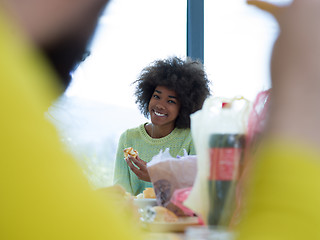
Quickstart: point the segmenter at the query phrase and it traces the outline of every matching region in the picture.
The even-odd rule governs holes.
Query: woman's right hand
[[[151,181],[147,168],[147,163],[141,159],[140,158],[139,156],[135,157],[129,155],[125,160],[130,168],[136,175],[139,179],[147,182],[151,182]]]

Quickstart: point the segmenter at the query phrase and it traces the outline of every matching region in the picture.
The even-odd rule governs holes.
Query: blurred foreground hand
[[[140,227],[140,216],[138,211],[138,207],[135,205],[133,200],[134,198],[130,193],[126,192],[124,188],[120,185],[116,184],[116,185],[111,186],[98,189],[97,192],[101,194],[102,196],[103,197],[114,203],[120,209],[124,216],[128,217],[128,218],[132,219],[133,224],[138,225],[137,227]]]
[[[272,84],[271,99],[270,118],[267,125],[267,133],[276,136],[303,140],[313,145],[320,145],[320,129],[318,126],[320,119],[320,111],[318,111],[318,102],[320,102],[320,72],[319,68],[320,56],[320,32],[319,28],[320,16],[320,1],[316,0],[294,0],[291,5],[280,7],[261,1],[247,0],[248,4],[254,5],[272,14],[277,19],[280,29],[280,33],[278,38],[274,45],[271,63],[271,72]]]

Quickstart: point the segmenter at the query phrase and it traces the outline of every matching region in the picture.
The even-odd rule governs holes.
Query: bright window
[[[247,5],[245,0],[230,0],[226,1],[216,0],[205,0],[204,5],[205,12],[204,15],[204,61],[209,78],[213,81],[213,93],[218,96],[229,97],[240,95],[253,100],[259,91],[265,90],[271,88],[270,79],[269,64],[271,55],[271,51],[274,41],[278,34],[278,26],[276,21],[270,14],[252,6]]]
[[[154,60],[175,55],[185,58],[186,52],[186,28],[187,0],[115,0],[110,2],[100,21],[91,45],[91,54],[79,67],[73,75],[74,79],[64,95],[53,105],[49,111],[51,118],[60,131],[63,139],[76,155],[92,183],[96,187],[111,185],[113,176],[113,169],[118,139],[121,133],[128,128],[135,127],[147,120],[141,114],[138,110],[133,95],[134,89],[131,84],[135,80],[142,69]],[[212,91],[217,96],[232,97],[240,94],[252,101],[259,91],[270,88],[269,64],[272,46],[278,33],[278,25],[272,16],[260,10],[246,4],[246,0],[204,0],[204,63],[209,79],[213,82]],[[290,2],[290,0],[274,0],[278,3]]]
[[[110,2],[100,21],[96,34],[91,45],[91,54],[79,67],[73,75],[74,79],[64,96],[52,106],[49,112],[54,122],[62,134],[62,138],[71,148],[76,155],[94,186],[99,187],[111,184],[116,150],[119,136],[125,130],[130,127],[135,127],[147,120],[141,114],[138,110],[133,96],[134,88],[131,84],[135,80],[142,69],[154,60],[165,58],[174,55],[185,57],[186,53],[186,11],[187,5],[186,0],[116,0]]]

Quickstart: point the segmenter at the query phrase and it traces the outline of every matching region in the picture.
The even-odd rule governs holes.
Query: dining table
[[[148,232],[147,234],[146,232],[146,239],[144,240],[187,240],[186,236],[184,232],[180,233],[167,232],[165,233]]]
[[[236,234],[235,233],[230,231],[223,227],[213,226],[197,225],[199,226],[194,226],[186,227],[184,231],[170,231],[162,232],[146,231],[145,237],[146,236],[145,240],[235,240],[236,238]]]

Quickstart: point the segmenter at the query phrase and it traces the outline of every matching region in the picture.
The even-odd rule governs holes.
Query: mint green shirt
[[[176,128],[168,135],[162,138],[151,138],[145,130],[145,124],[140,125],[139,127],[126,130],[120,137],[116,158],[114,177],[114,184],[119,184],[125,188],[127,192],[136,195],[142,192],[147,187],[152,187],[152,183],[140,180],[131,170],[124,159],[123,148],[132,147],[137,150],[141,159],[147,162],[151,161],[153,156],[159,154],[160,150],[170,149],[170,153],[172,157],[180,156],[184,156],[184,148],[189,155],[195,155],[195,149],[193,143],[190,129],[180,129]]]

